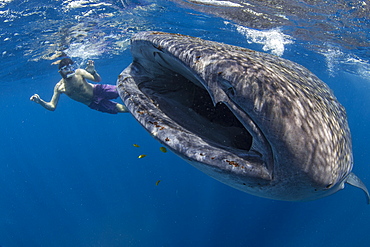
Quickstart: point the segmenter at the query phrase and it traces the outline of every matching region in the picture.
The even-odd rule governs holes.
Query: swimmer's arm
[[[54,88],[54,92],[51,100],[49,101],[51,102],[47,102],[40,98],[41,97],[37,94],[33,94],[35,95],[31,96],[30,100],[35,102],[39,104],[48,110],[53,111],[56,109],[60,96],[62,92],[61,88],[62,86],[62,82],[58,82],[55,86]]]
[[[100,76],[95,69],[94,62],[95,61],[89,60],[85,69],[86,70],[81,70],[82,76],[86,79],[91,80],[89,81],[99,82],[101,81],[101,77]]]
[[[83,69],[79,69],[78,71],[78,75],[79,74],[85,78],[85,79],[95,82],[100,82],[101,80],[101,78],[99,74],[95,71],[91,73],[90,73]]]

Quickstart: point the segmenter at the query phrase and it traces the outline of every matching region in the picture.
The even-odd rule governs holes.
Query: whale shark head
[[[312,200],[329,195],[341,189],[349,178],[356,187],[361,181],[351,172],[353,164],[351,145],[351,138],[345,111],[326,84],[305,68],[293,62],[271,55],[242,48],[182,35],[157,32],[141,32],[131,38],[131,51],[134,61],[120,74],[117,84],[120,96],[131,113],[149,133],[183,159],[210,176],[228,185],[251,194],[272,199],[293,201]]]

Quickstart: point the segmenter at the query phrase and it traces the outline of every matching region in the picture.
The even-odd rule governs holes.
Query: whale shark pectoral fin
[[[365,185],[355,174],[351,172],[348,176],[346,182],[347,183],[351,185],[359,188],[363,190],[365,193],[367,197],[367,203],[370,204],[370,196],[368,191]]]

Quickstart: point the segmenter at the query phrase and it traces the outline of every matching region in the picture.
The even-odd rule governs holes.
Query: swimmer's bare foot
[[[124,105],[118,103],[116,104],[116,108],[117,108],[119,113],[124,113],[129,112],[127,108],[127,107],[124,106]]]

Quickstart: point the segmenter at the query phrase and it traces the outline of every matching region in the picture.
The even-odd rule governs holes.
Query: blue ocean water
[[[9,0],[0,2],[0,42],[1,46],[0,91],[1,118],[0,127],[0,246],[213,246],[368,246],[370,242],[370,209],[361,190],[350,186],[331,196],[313,202],[282,202],[256,197],[233,189],[203,174],[170,152],[164,153],[159,150],[161,146],[129,114],[111,115],[97,112],[62,95],[56,112],[49,112],[28,99],[35,93],[49,101],[55,84],[60,78],[55,65],[51,65],[62,51],[83,65],[87,59],[93,59],[104,83],[115,84],[118,74],[132,61],[127,41],[133,33],[144,30],[157,30],[180,33],[268,52],[297,62],[307,67],[330,86],[347,111],[352,134],[355,163],[353,171],[370,187],[370,168],[367,156],[370,152],[370,124],[370,76],[368,36],[370,32],[368,18],[360,15],[353,19],[359,26],[348,25],[348,16],[339,10],[330,12],[332,18],[326,17],[328,22],[313,26],[318,34],[313,40],[301,35],[305,20],[301,18],[299,23],[258,30],[231,20],[167,1],[100,1],[52,0],[30,1]],[[361,6],[370,5],[365,1],[359,1]],[[305,21],[313,24],[313,17]],[[137,157],[142,154],[148,155],[141,159]],[[332,23],[337,29],[330,28]],[[363,40],[357,43],[352,40]]]

